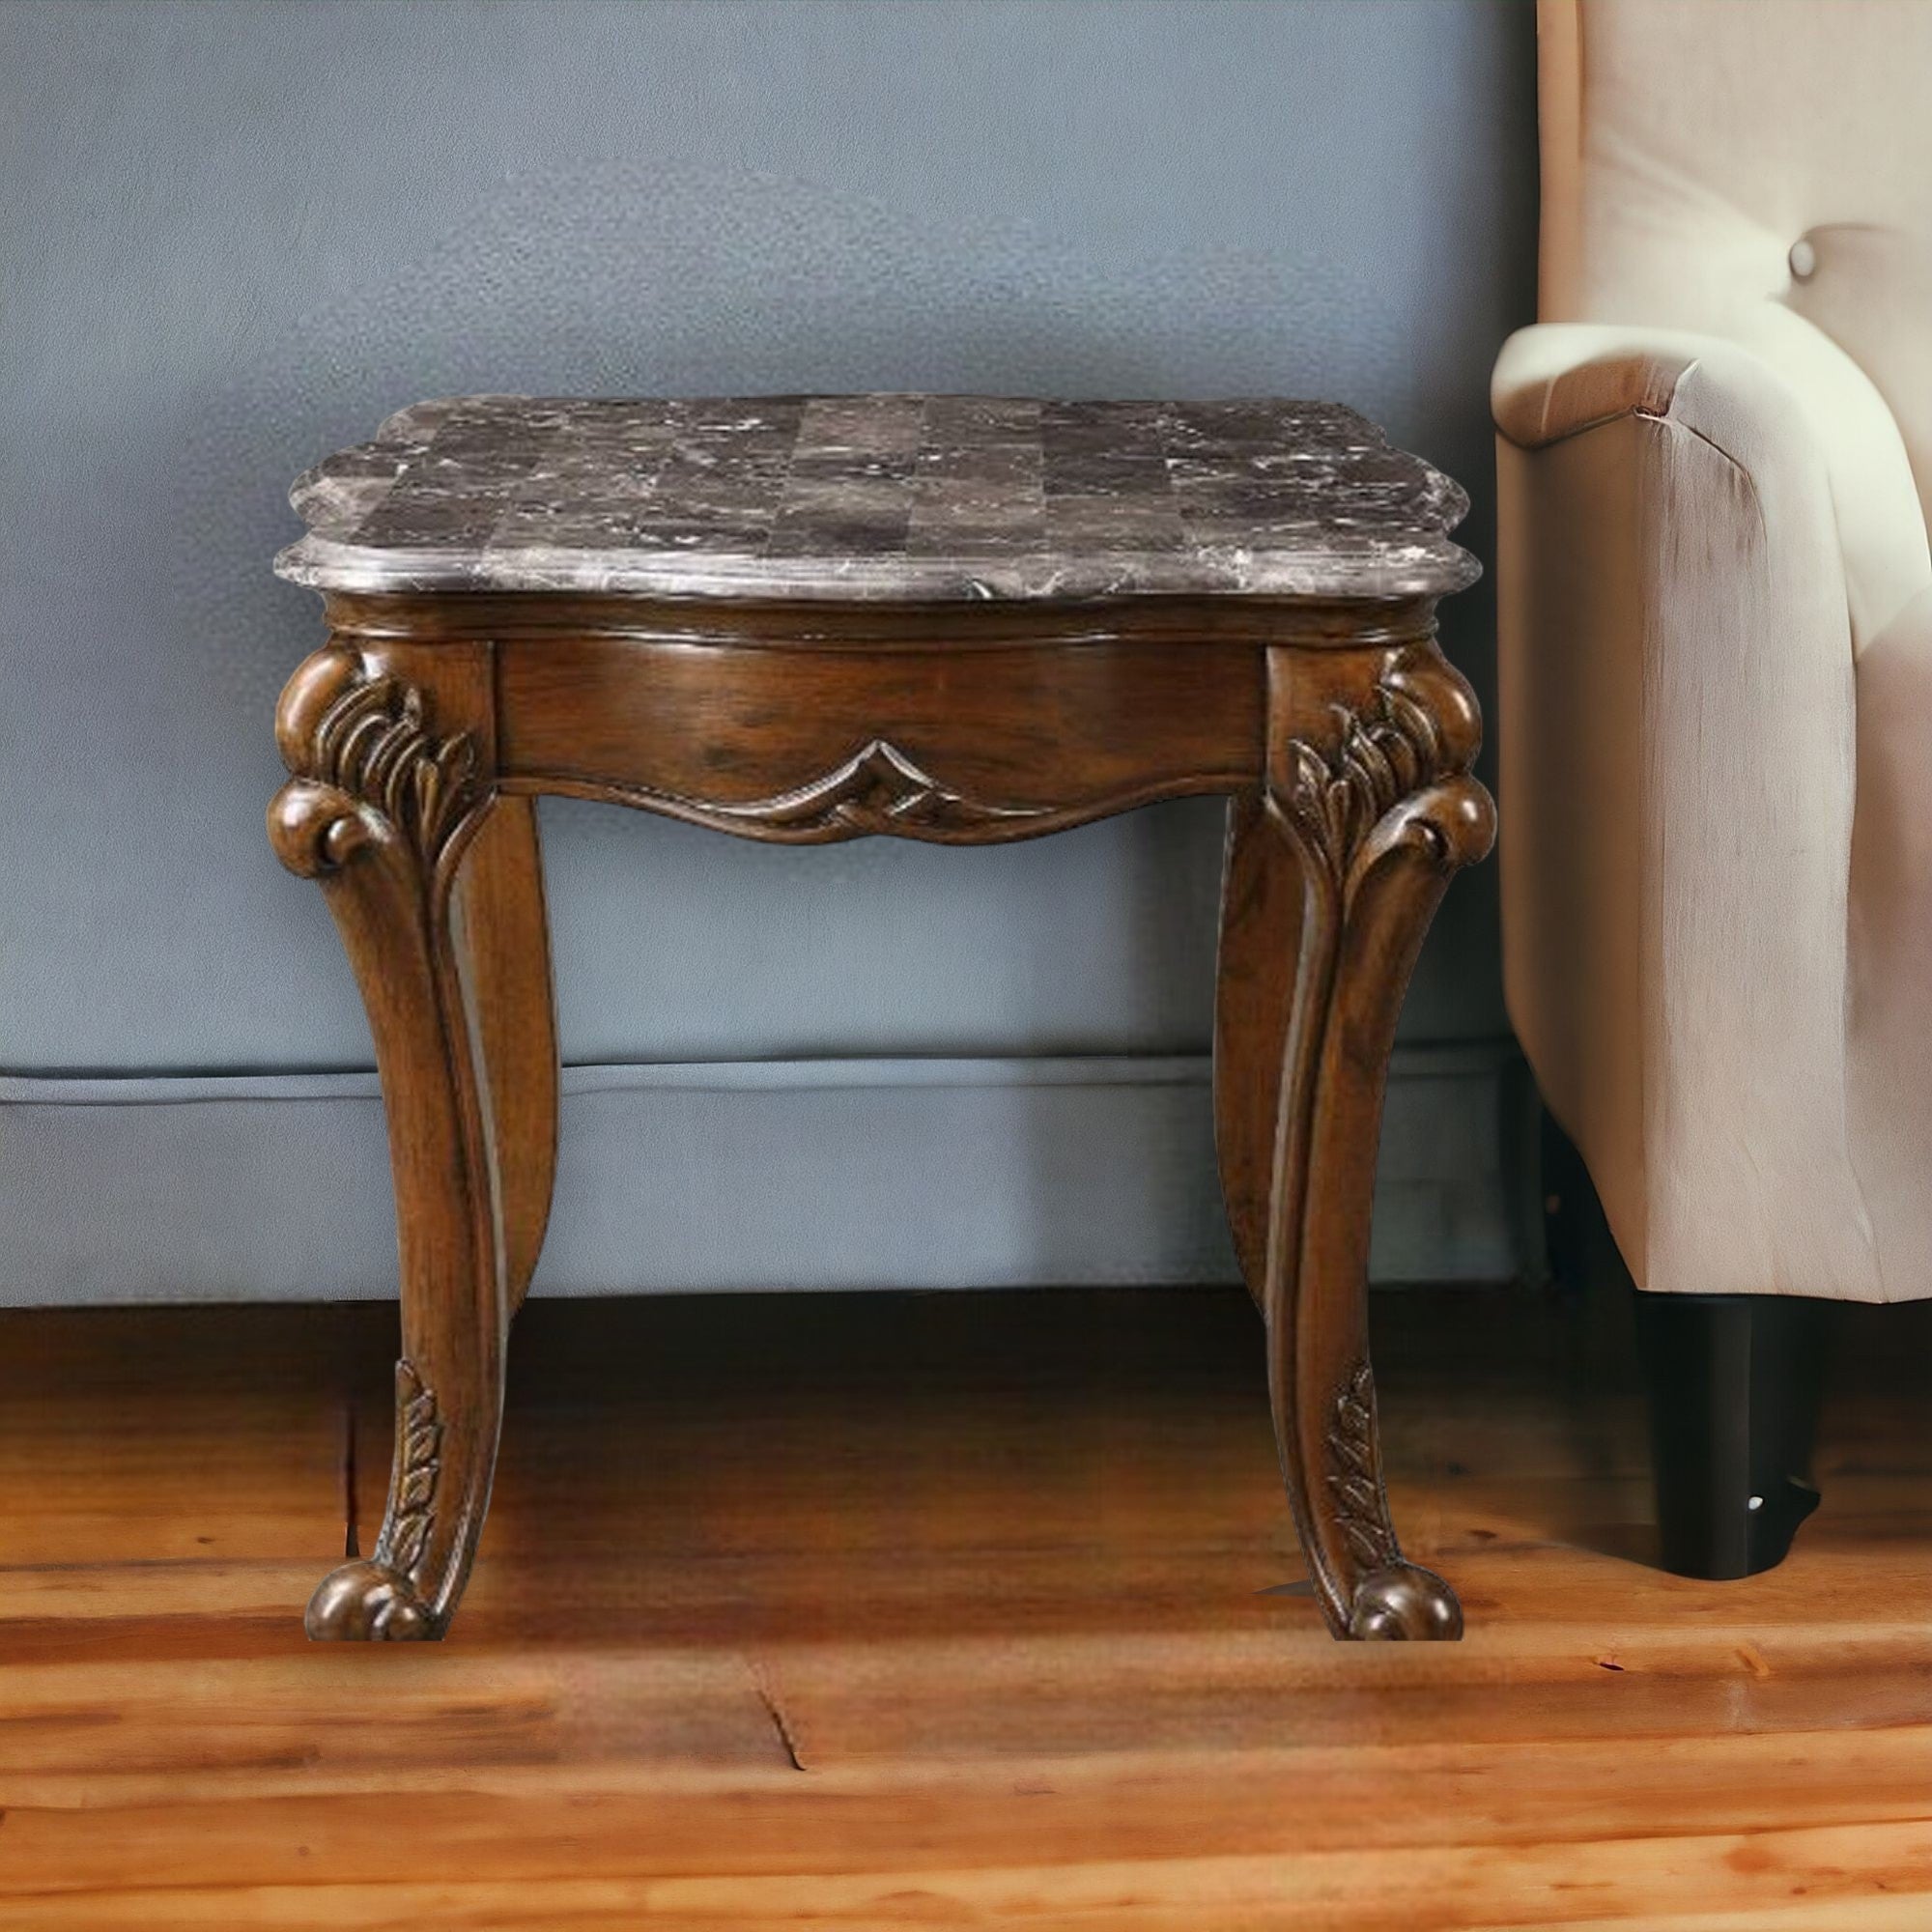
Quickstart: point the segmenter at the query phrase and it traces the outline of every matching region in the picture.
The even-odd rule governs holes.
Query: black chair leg
[[[1796,1296],[1637,1293],[1637,1338],[1649,1398],[1662,1568],[1680,1575],[1712,1579],[1743,1578],[1781,1562],[1799,1526],[1820,1501],[1810,1478],[1812,1443],[1822,1393],[1832,1303]]]

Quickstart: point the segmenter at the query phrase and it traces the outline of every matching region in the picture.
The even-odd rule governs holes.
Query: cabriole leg
[[[1216,1047],[1217,1138],[1236,1245],[1267,1324],[1271,1406],[1286,1484],[1323,1611],[1335,1635],[1368,1638],[1459,1636],[1463,1616],[1447,1583],[1402,1557],[1384,1493],[1367,1330],[1366,1279],[1373,1190],[1387,1061],[1402,1002],[1428,923],[1453,871],[1486,854],[1493,838],[1493,805],[1468,772],[1480,740],[1479,717],[1467,687],[1430,643],[1382,652],[1332,654],[1316,674],[1289,648],[1272,652],[1269,765],[1265,793],[1233,805],[1221,940]]]
[[[315,1592],[305,1621],[314,1638],[429,1638],[442,1635],[466,1583],[488,1503],[501,1420],[504,1336],[511,1300],[527,1277],[548,1202],[555,1079],[528,1072],[551,1048],[546,976],[542,1044],[511,1054],[506,1014],[478,1012],[477,996],[522,979],[465,940],[465,913],[473,939],[509,908],[523,916],[516,939],[543,938],[532,828],[512,814],[505,832],[492,829],[497,804],[489,776],[488,664],[483,647],[442,647],[407,677],[334,643],[304,663],[283,693],[277,737],[292,776],[270,807],[270,835],[285,866],[321,882],[362,990],[382,1074],[397,1202],[403,1353],[396,1369],[396,1449],[384,1520],[372,1554],[335,1570]],[[464,906],[455,886],[469,851],[483,856]],[[519,1162],[518,1185],[502,1182],[502,1159]]]

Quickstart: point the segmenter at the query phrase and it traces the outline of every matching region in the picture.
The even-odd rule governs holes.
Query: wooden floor
[[[1648,1495],[1621,1310],[1465,1290],[1379,1295],[1375,1313],[1394,1499],[1408,1548],[1459,1584],[1470,1625],[1462,1646],[1335,1646],[1321,1633],[1275,1482],[1255,1316],[1237,1296],[1203,1293],[788,1298],[533,1306],[519,1323],[506,1453],[481,1563],[455,1635],[442,1647],[309,1647],[298,1625],[306,1590],[345,1548],[345,1463],[365,1537],[381,1512],[392,1309],[0,1316],[0,1925],[41,1928],[761,1927],[1653,1928],[1653,1932],[1923,1932],[1932,1927],[1932,1472],[1926,1309],[1860,1314],[1828,1421],[1826,1505],[1782,1571],[1742,1585],[1686,1583],[1641,1567]]]

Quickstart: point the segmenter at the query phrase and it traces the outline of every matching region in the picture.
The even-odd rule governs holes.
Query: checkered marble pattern
[[[389,419],[374,441],[333,456],[298,480],[291,496],[311,532],[276,559],[281,576],[317,588],[346,590],[556,590],[677,595],[945,600],[1219,593],[1350,597],[1448,593],[1473,581],[1479,567],[1446,536],[1468,507],[1463,491],[1423,461],[1391,448],[1372,423],[1339,406],[1272,400],[1192,403],[1041,401],[990,396],[887,395],[557,401],[489,395],[418,405]]]

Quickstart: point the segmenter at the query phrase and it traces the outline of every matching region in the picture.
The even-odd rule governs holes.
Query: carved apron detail
[[[936,779],[888,738],[871,738],[834,768],[771,796],[737,802],[639,782],[519,777],[515,788],[600,798],[757,840],[816,845],[879,835],[943,844],[979,845],[1036,838],[1171,797],[1239,788],[1245,772],[1160,774],[1090,796],[1049,804],[996,803],[969,795]]]
[[[941,783],[887,740],[875,738],[837,768],[781,795],[741,805],[683,803],[721,826],[760,827],[801,838],[836,838],[895,833],[905,837],[1051,816],[1048,808],[1006,807],[976,801]]]

